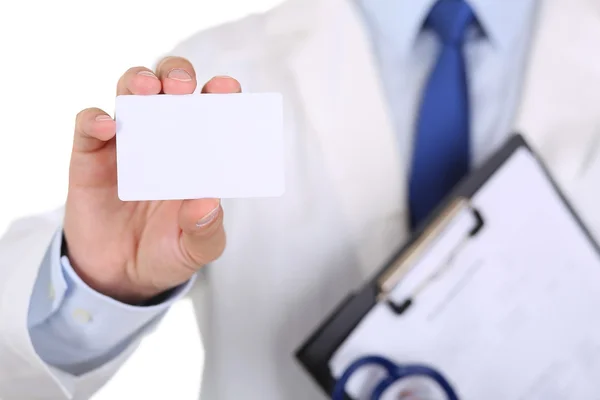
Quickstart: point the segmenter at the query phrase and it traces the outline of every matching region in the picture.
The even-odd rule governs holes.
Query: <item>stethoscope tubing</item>
[[[355,372],[364,367],[370,365],[375,365],[381,367],[387,372],[387,376],[378,383],[371,396],[371,400],[380,400],[381,396],[394,384],[399,381],[408,377],[421,376],[430,378],[438,384],[446,394],[448,400],[459,400],[454,389],[442,374],[430,367],[425,365],[415,364],[399,365],[381,356],[374,355],[362,357],[356,360],[348,367],[337,381],[332,394],[332,400],[346,400],[345,386]]]

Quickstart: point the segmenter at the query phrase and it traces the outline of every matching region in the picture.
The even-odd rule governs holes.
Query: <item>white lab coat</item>
[[[282,91],[285,101],[287,192],[282,199],[224,201],[229,246],[223,257],[205,270],[191,294],[197,311],[206,353],[202,398],[212,400],[300,400],[325,398],[296,362],[292,354],[305,337],[343,297],[377,269],[406,238],[406,163],[399,159],[391,121],[365,31],[350,0],[292,0],[274,10],[204,32],[183,42],[173,53],[191,59],[201,82],[214,75],[229,74],[239,79],[247,92]],[[514,126],[542,156],[595,235],[600,232],[600,6],[597,0],[541,0],[521,101]],[[119,369],[127,354],[76,380],[72,386],[60,387],[57,377],[61,374],[44,364],[37,356],[28,337],[26,318],[30,296],[40,263],[61,220],[61,211],[17,221],[0,242],[0,396],[4,399],[66,399],[70,390],[77,399],[87,398]]]

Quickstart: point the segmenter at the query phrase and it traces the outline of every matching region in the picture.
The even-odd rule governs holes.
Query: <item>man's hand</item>
[[[116,122],[104,111],[92,108],[84,110],[77,115],[76,125],[70,166],[69,187],[65,213],[64,230],[70,262],[80,277],[95,290],[126,303],[136,304],[187,281],[199,268],[219,257],[225,248],[225,233],[223,227],[223,213],[219,199],[204,199],[177,201],[124,202],[117,198],[117,179],[115,145]],[[120,79],[117,86],[117,95],[191,94],[197,86],[195,72],[190,62],[182,58],[168,57],[160,62],[155,73],[144,67],[130,68]],[[202,88],[204,93],[233,93],[241,91],[239,83],[232,78],[218,77],[211,80]]]

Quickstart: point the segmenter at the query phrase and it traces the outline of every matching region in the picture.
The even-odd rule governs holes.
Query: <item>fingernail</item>
[[[196,223],[196,228],[201,228],[209,224],[214,221],[219,214],[220,208],[220,202],[216,207]]]
[[[111,121],[113,120],[111,116],[107,115],[99,115],[94,119],[97,121]]]
[[[140,71],[136,74],[138,75],[150,77],[157,79],[158,79],[155,74],[150,71],[143,70],[141,71]]]
[[[186,82],[192,80],[192,77],[185,70],[181,69],[173,69],[168,73],[167,77],[174,80]]]

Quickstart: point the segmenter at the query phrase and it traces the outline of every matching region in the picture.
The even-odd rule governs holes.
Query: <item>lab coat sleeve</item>
[[[138,341],[133,342],[118,356],[98,369],[79,377],[73,377],[45,363],[38,355],[31,341],[28,328],[28,311],[35,283],[56,231],[60,228],[63,212],[60,210],[53,213],[21,219],[13,223],[0,241],[0,398],[7,400],[16,399],[50,399],[59,400],[75,398],[85,398],[103,385],[116,371],[135,347]]]
[[[137,347],[143,334],[133,334],[117,346],[112,354],[97,365],[86,368],[87,372],[79,374],[73,374],[56,367],[47,362],[38,354],[29,331],[29,321],[38,322],[43,314],[42,307],[30,314],[30,307],[37,283],[44,279],[42,266],[48,263],[53,252],[52,246],[60,229],[63,214],[61,210],[48,214],[25,218],[14,222],[0,240],[0,399],[6,400],[19,399],[35,400],[40,399],[48,400],[87,399],[108,381]],[[152,330],[154,318],[150,317],[149,322],[143,325],[141,331]],[[46,292],[52,297],[49,286]],[[75,332],[62,332],[68,335]],[[44,289],[39,289],[39,293],[43,293]],[[55,292],[54,299],[58,298]]]
[[[80,376],[101,366],[116,356],[138,336],[147,332],[148,327],[154,326],[172,305],[189,291],[195,280],[195,276],[186,283],[169,292],[164,300],[148,306],[133,306],[122,303],[95,291],[79,278],[71,266],[67,256],[61,256],[62,230],[58,230],[43,261],[34,286],[29,309],[28,323],[31,340],[36,352],[46,363],[75,376]]]

